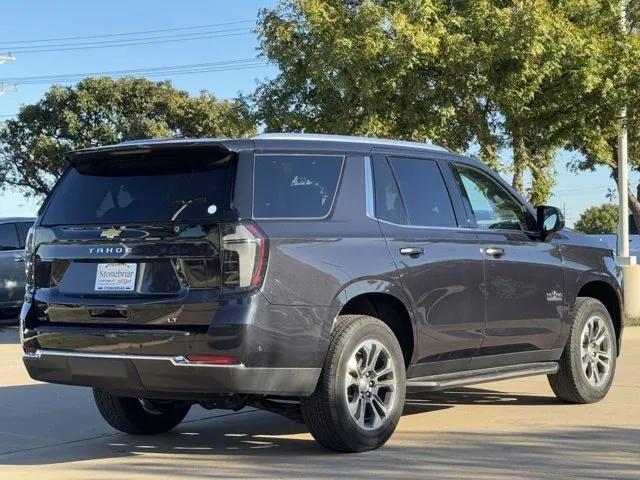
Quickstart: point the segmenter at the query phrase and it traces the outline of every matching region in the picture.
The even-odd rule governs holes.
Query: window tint
[[[456,226],[455,216],[449,195],[437,162],[429,160],[402,158],[391,158],[390,161],[399,185],[403,201],[407,211],[408,221],[410,225],[452,227]]]
[[[146,155],[98,158],[71,167],[58,184],[43,217],[43,225],[113,224],[182,221],[218,221],[222,212],[228,209],[232,179],[232,157],[226,153],[223,157],[210,150],[178,149],[173,152],[164,152]]]
[[[16,229],[17,227],[18,232],[20,247],[20,248],[24,248],[25,247],[26,239],[29,229],[33,226],[33,223],[29,223],[21,222],[16,224]]]
[[[0,251],[5,250],[16,250],[20,248],[19,242],[16,229],[14,223],[6,223],[4,224],[0,224]]]
[[[337,188],[343,161],[343,156],[313,155],[256,155],[254,175],[254,218],[320,218],[326,216],[330,211]]]
[[[376,157],[373,161],[374,184],[375,194],[375,206],[376,218],[399,224],[406,224],[407,222],[405,210],[399,190],[388,163],[386,159],[381,157]]]
[[[484,173],[479,170],[462,165],[456,165],[466,194],[467,206],[475,216],[477,224],[480,228],[490,229],[529,230],[528,219],[522,205],[513,198],[501,185]]]

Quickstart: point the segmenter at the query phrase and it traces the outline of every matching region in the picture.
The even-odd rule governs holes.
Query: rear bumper
[[[204,365],[191,363],[183,357],[97,353],[57,350],[38,350],[32,354],[24,354],[23,361],[32,379],[53,383],[97,387],[125,396],[169,397],[174,398],[204,398],[208,395],[236,393],[305,396],[313,392],[320,374],[320,368],[290,368],[248,367],[244,365]]]
[[[160,320],[138,325],[91,323],[54,323],[41,316],[42,308],[28,301],[22,309],[20,330],[26,368],[33,379],[53,383],[97,387],[116,393],[128,392],[130,396],[145,396],[194,399],[208,395],[236,393],[305,396],[313,392],[326,356],[332,323],[340,307],[283,306],[270,304],[260,293],[219,304],[213,308],[208,304],[185,305],[181,310],[186,317],[196,311],[209,317],[209,324],[192,327],[178,325],[173,327]],[[221,356],[230,357],[232,365],[218,365],[186,362],[186,356]]]

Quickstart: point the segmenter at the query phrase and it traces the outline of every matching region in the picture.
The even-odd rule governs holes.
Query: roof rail
[[[382,146],[398,146],[410,148],[417,148],[426,149],[434,151],[449,151],[441,146],[435,145],[429,142],[424,143],[407,141],[384,139],[372,137],[351,136],[324,134],[298,133],[265,133],[253,137],[254,140],[264,139],[283,140],[329,141],[334,142],[357,143],[375,144]]]

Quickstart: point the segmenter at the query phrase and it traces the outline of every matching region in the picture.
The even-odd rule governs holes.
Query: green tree
[[[184,136],[189,137],[239,137],[255,134],[255,128],[251,115],[242,101],[220,101],[210,93],[202,92],[198,97],[190,97],[187,92],[173,88],[169,81],[155,82],[139,78],[120,78],[101,77],[86,79],[71,87],[53,86],[37,104],[23,106],[16,119],[7,121],[0,131],[0,188],[17,187],[28,195],[45,196],[66,167],[63,157],[64,153],[73,149],[91,147],[135,139]]]
[[[269,130],[312,131],[397,137],[421,141],[427,138],[459,152],[477,146],[478,158],[493,167],[500,167],[500,149],[511,148],[513,185],[524,194],[526,173],[530,175],[529,197],[533,203],[545,203],[553,186],[555,153],[561,148],[572,147],[590,156],[591,143],[598,143],[598,129],[618,131],[611,122],[626,98],[640,98],[632,89],[639,70],[627,61],[640,50],[630,35],[621,36],[618,25],[619,0],[404,0],[283,0],[273,9],[262,10],[258,24],[261,53],[279,66],[282,73],[260,85],[254,97],[257,116]],[[632,25],[636,25],[638,7],[633,6]]]
[[[575,229],[581,232],[589,234],[615,234],[617,229],[618,219],[618,209],[616,204],[607,203],[599,206],[594,206],[589,208],[582,213],[575,225]]]

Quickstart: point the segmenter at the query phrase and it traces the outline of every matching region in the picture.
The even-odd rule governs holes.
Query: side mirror
[[[556,207],[543,205],[537,207],[537,225],[538,229],[545,238],[552,233],[562,230],[565,225],[564,216],[561,210]]]

